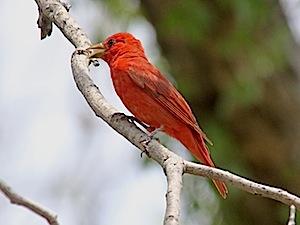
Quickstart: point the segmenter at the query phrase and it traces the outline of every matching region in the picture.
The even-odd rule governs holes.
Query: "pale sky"
[[[0,58],[0,178],[9,184],[18,193],[48,207],[58,214],[61,225],[73,224],[116,225],[122,224],[139,225],[161,224],[164,216],[166,183],[162,170],[154,161],[145,170],[139,151],[97,117],[93,113],[76,87],[70,70],[70,58],[74,48],[56,27],[50,38],[41,41],[36,22],[38,17],[37,5],[33,0],[29,1],[20,0],[12,1],[3,0],[0,9],[0,45],[2,52]],[[12,204],[0,193],[0,224],[7,224],[11,225],[28,224],[32,225],[47,224],[47,222],[24,208]],[[109,102],[120,111],[128,113],[114,92],[111,82],[107,65],[100,60],[101,67],[91,69],[91,76]],[[150,25],[144,21],[137,21],[130,25],[127,31],[131,32],[142,41],[150,60],[155,61],[159,59],[159,53],[155,40],[155,33]],[[87,4],[83,1],[78,1],[78,6],[71,9],[71,14],[87,33],[90,36],[97,34],[92,23],[99,19],[92,2]],[[119,27],[110,27],[107,21],[102,21],[108,35],[118,31]],[[205,218],[203,224],[210,224],[210,220]],[[188,154],[180,152],[187,159]]]
[[[38,17],[37,4],[33,1],[18,0],[1,2],[0,13],[1,28],[0,43],[2,51],[0,59],[0,177],[19,193],[36,201],[48,207],[58,214],[61,224],[123,224],[151,224],[160,224],[164,216],[166,183],[164,175],[160,167],[154,163],[147,169],[142,169],[143,161],[140,157],[140,153],[135,148],[98,118],[92,112],[76,87],[70,70],[70,58],[74,48],[56,27],[50,38],[41,41],[36,22]],[[27,224],[47,224],[47,222],[22,207],[11,205],[4,196],[0,193],[0,223],[12,225]],[[93,78],[105,96],[115,107],[124,112],[124,108],[115,94],[111,84],[108,68],[105,63],[101,62],[100,68],[91,68]],[[89,23],[93,18],[93,8],[91,4],[87,4],[80,12],[77,7],[71,8],[71,14],[91,37],[93,28]],[[133,26],[130,31],[141,38],[147,39],[150,35],[154,35],[153,30],[145,23]],[[153,45],[150,41],[145,41],[146,46]]]

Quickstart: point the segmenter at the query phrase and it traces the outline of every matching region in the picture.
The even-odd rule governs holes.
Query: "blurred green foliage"
[[[299,120],[295,119],[300,111],[299,96],[293,95],[300,86],[296,84],[297,76],[291,67],[288,50],[294,43],[278,1],[272,0],[186,0],[162,0],[103,0],[98,2],[110,12],[112,17],[126,28],[130,22],[138,18],[150,20],[157,33],[157,39],[164,57],[169,61],[170,72],[175,78],[179,88],[190,104],[200,124],[215,145],[210,148],[213,160],[221,167],[255,180],[286,188],[295,191],[300,184],[299,165],[289,155],[299,155],[299,150],[290,146],[298,146],[296,134],[299,130]],[[273,201],[259,198],[229,187],[230,192],[227,201],[221,200],[213,191],[209,191],[198,177],[184,177],[184,203],[183,224],[192,224],[284,224],[288,217],[288,207]],[[206,220],[201,223],[201,217]]]

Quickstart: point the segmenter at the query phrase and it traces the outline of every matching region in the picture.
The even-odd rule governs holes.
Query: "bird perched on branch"
[[[189,106],[183,97],[174,87],[167,78],[160,73],[148,60],[144,50],[140,41],[128,33],[118,33],[109,37],[101,43],[93,46],[87,49],[93,51],[87,58],[100,58],[107,62],[110,68],[113,84],[116,92],[128,110],[140,121],[148,125],[148,131],[160,130],[180,141],[199,161],[208,166],[215,167],[213,162],[210,157],[205,141],[212,145],[212,143],[200,128]],[[213,179],[213,181],[217,189],[223,198],[226,198],[227,190],[225,183]]]

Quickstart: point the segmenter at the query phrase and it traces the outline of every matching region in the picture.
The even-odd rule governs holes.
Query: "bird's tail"
[[[195,139],[191,142],[195,142],[193,144],[191,143],[187,144],[190,146],[186,146],[195,157],[201,162],[205,165],[210,166],[215,168],[215,166],[209,155],[209,151],[201,135],[200,134],[195,132],[194,134],[193,132],[193,139]],[[225,183],[217,180],[212,180],[221,196],[225,199],[227,195],[228,191],[227,187],[226,187]]]

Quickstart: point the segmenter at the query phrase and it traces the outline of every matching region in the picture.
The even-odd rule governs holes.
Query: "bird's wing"
[[[189,106],[182,96],[166,78],[154,67],[150,64],[147,64],[149,68],[145,67],[142,71],[140,66],[132,65],[129,69],[129,75],[133,82],[141,88],[143,88],[147,94],[157,101],[179,119],[187,124],[204,138],[208,143],[212,145],[212,143],[203,131],[199,127],[195,118]]]

